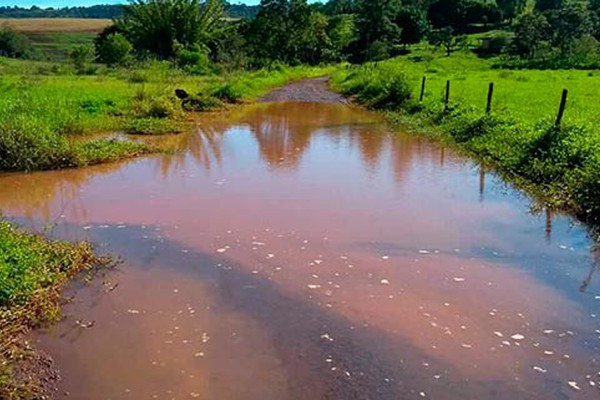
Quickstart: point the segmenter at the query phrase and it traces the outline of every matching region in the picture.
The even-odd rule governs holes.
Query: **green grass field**
[[[390,62],[380,63],[381,67],[401,70],[407,77],[413,89],[413,95],[418,98],[422,75],[427,77],[425,98],[427,102],[439,102],[444,94],[446,81],[451,80],[451,102],[483,113],[485,109],[489,82],[495,82],[493,105],[494,113],[511,117],[520,123],[533,124],[556,117],[563,88],[569,89],[569,98],[564,122],[595,125],[600,123],[600,104],[597,100],[597,94],[600,87],[600,71],[564,70],[509,70],[493,68],[495,59],[482,59],[470,52],[457,52],[446,58],[442,53],[421,48],[409,55],[397,58]]]
[[[92,46],[96,34],[82,33],[26,33],[25,35],[30,39],[36,52],[40,58],[49,60],[50,61],[63,61],[68,59],[71,50],[74,46],[81,45]]]

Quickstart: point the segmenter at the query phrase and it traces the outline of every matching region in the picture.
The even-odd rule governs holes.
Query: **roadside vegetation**
[[[490,69],[490,60],[482,60],[467,52],[455,52],[450,57],[434,58],[431,49],[422,49],[411,56],[349,68],[336,72],[333,82],[334,87],[362,104],[385,113],[391,121],[463,149],[504,173],[512,180],[540,197],[551,206],[572,211],[586,221],[600,223],[600,139],[600,110],[595,98],[600,82],[600,76],[584,71],[519,70],[513,71]],[[562,89],[570,87],[570,99],[560,126],[555,125]],[[494,83],[491,112],[486,114],[487,96],[490,82]],[[445,105],[446,81],[450,81],[449,104]],[[419,102],[423,76],[427,79],[423,99]]]
[[[26,335],[29,330],[58,320],[60,316],[60,293],[65,284],[83,271],[91,272],[95,268],[109,265],[109,259],[96,256],[88,243],[73,244],[47,240],[41,236],[24,233],[8,223],[0,221],[0,399],[18,399],[43,398],[45,382],[38,381],[35,370],[29,370],[33,366],[28,362],[34,356],[26,340]]]

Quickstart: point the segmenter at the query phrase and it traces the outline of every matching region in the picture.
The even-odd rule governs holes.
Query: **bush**
[[[121,65],[127,64],[130,60],[133,47],[129,41],[120,33],[113,33],[108,36],[98,48],[98,60],[110,66]]]
[[[199,50],[187,50],[185,49],[178,51],[177,58],[177,64],[188,72],[193,74],[202,75],[207,74],[211,72],[211,63],[209,58],[207,52]]]
[[[182,112],[175,99],[164,95],[157,95],[151,94],[142,89],[134,95],[132,107],[133,113],[136,118],[170,118],[175,119],[179,117]]]
[[[22,58],[27,59],[33,57],[33,48],[29,39],[25,36],[16,32],[9,27],[5,27],[0,30],[0,56],[12,58]]]
[[[78,45],[73,47],[71,51],[69,56],[75,68],[77,74],[84,74],[86,71],[86,63],[90,60],[91,51],[90,47],[83,45]]]
[[[225,83],[212,91],[211,96],[212,96],[225,102],[233,104],[240,103],[243,97],[242,93],[239,89],[235,87],[235,83]]]
[[[568,47],[565,56],[566,66],[571,68],[590,69],[595,69],[600,67],[600,43],[595,37],[588,35],[583,36],[583,37],[573,40]]]
[[[500,33],[481,38],[481,40],[478,46],[474,51],[479,54],[490,55],[495,55],[502,54],[508,47],[511,42],[510,35],[504,32]]]

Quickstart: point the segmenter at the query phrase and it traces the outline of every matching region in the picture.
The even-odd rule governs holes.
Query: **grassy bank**
[[[77,75],[65,64],[0,59],[0,90],[4,94],[0,100],[0,171],[26,171],[85,166],[137,155],[154,150],[135,141],[104,139],[89,140],[90,134],[109,132],[121,132],[135,134],[169,133],[181,131],[185,126],[185,115],[180,102],[174,95],[174,89],[183,88],[194,95],[188,107],[192,112],[224,107],[229,103],[249,101],[286,82],[329,73],[332,68],[294,67],[282,67],[274,69],[203,76],[192,75],[167,63],[151,62],[131,69],[113,69],[91,66],[89,75]]]
[[[593,99],[600,84],[600,77],[586,71],[511,71],[490,69],[491,61],[481,60],[470,54],[456,53],[450,57],[436,56],[424,51],[411,56],[339,71],[335,75],[333,84],[339,90],[354,97],[360,103],[386,112],[390,120],[408,125],[415,130],[448,142],[484,160],[552,205],[574,212],[585,220],[596,223],[600,222],[600,131],[597,127],[600,107]],[[570,89],[570,98],[561,127],[556,129],[554,123],[562,88]],[[485,113],[488,82],[494,82],[496,87],[492,113],[488,117]],[[443,100],[446,80],[452,81],[449,107],[446,111]],[[427,77],[426,94],[422,103],[418,101],[422,75]]]
[[[31,363],[32,353],[25,341],[25,335],[31,329],[57,320],[60,315],[60,289],[71,279],[80,272],[102,265],[106,265],[108,260],[95,256],[90,245],[86,243],[72,244],[61,242],[49,241],[40,236],[24,233],[8,223],[0,220],[0,399],[40,398],[44,383],[38,380],[38,368]]]

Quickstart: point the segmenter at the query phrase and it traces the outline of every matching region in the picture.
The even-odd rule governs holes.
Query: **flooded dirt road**
[[[600,290],[591,244],[584,228],[567,217],[530,212],[531,202],[477,165],[425,139],[400,133],[394,135],[372,114],[343,105],[284,103],[254,105],[231,113],[202,116],[196,132],[171,138],[181,152],[80,170],[0,176],[0,209],[16,220],[38,230],[55,223],[54,236],[93,240],[103,251],[122,256],[124,263],[115,271],[76,291],[65,322],[36,337],[39,347],[53,356],[63,376],[57,398],[96,400],[145,399],[588,399],[599,398]]]

